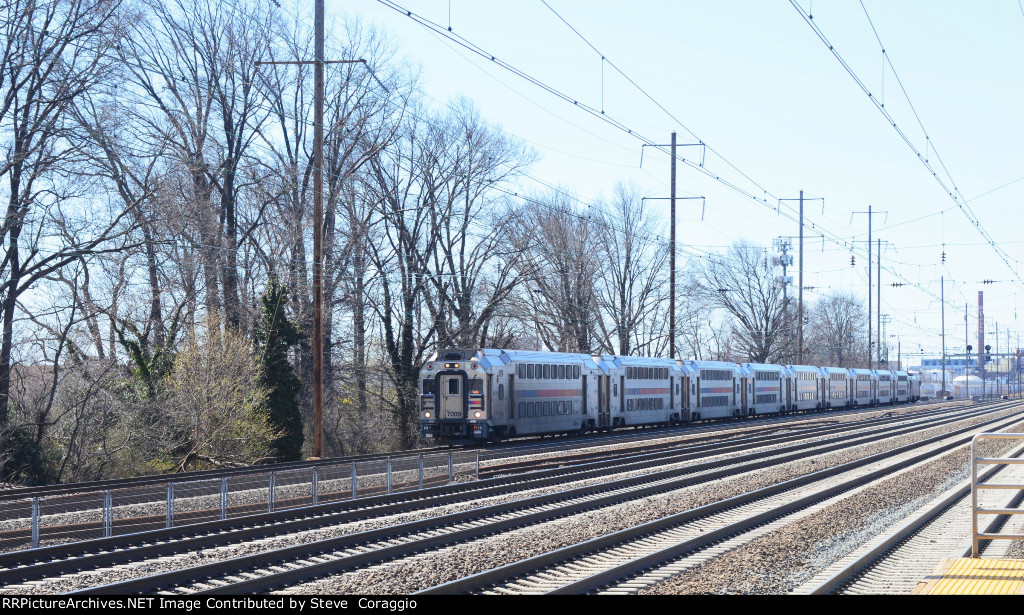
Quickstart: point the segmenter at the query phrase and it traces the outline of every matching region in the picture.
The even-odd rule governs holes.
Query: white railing
[[[978,457],[977,450],[978,442],[982,440],[998,440],[1013,439],[1024,440],[1024,433],[982,433],[974,436],[971,446],[972,488],[972,558],[980,558],[980,551],[979,544],[981,540],[1024,540],[1024,534],[1005,534],[980,532],[978,519],[979,515],[1015,515],[1024,514],[1024,509],[1014,508],[980,508],[978,503],[979,495],[979,490],[1024,490],[1024,483],[990,483],[978,481],[978,466],[983,465],[1001,465],[1024,464],[1024,458],[988,458]]]

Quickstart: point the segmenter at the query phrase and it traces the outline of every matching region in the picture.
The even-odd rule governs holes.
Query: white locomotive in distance
[[[471,350],[450,349],[438,351],[420,370],[420,436],[446,444],[505,440],[518,436],[596,431],[631,426],[680,424],[698,421],[913,402],[920,398],[920,378],[901,371],[703,361],[531,351],[487,349]]]

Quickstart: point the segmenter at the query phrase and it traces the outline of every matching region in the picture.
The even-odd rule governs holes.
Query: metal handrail
[[[987,533],[979,531],[978,516],[982,514],[1009,515],[1024,514],[1024,509],[1008,508],[979,508],[978,501],[978,493],[980,489],[1007,489],[1024,490],[1024,484],[992,483],[978,483],[978,465],[1007,465],[1024,463],[1021,458],[1000,458],[978,457],[977,452],[977,443],[981,440],[1014,439],[1024,440],[1024,433],[982,433],[974,436],[971,443],[971,462],[972,478],[971,482],[972,500],[972,558],[980,558],[980,541],[1001,539],[1010,540],[1024,540],[1024,535],[1018,534],[1007,534]]]

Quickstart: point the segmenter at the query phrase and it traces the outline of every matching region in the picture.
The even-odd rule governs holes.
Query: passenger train
[[[666,359],[533,351],[486,349],[448,349],[437,352],[420,370],[420,437],[446,444],[497,441],[520,436],[606,430],[620,427],[690,423],[694,421],[737,418],[911,402],[920,399],[920,378],[904,371]]]

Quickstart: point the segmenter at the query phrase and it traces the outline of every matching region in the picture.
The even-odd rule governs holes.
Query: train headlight
[[[429,418],[431,417],[431,413],[429,412],[424,412],[425,418]]]
[[[481,412],[477,411],[474,416],[478,419],[481,418],[482,415]]]

